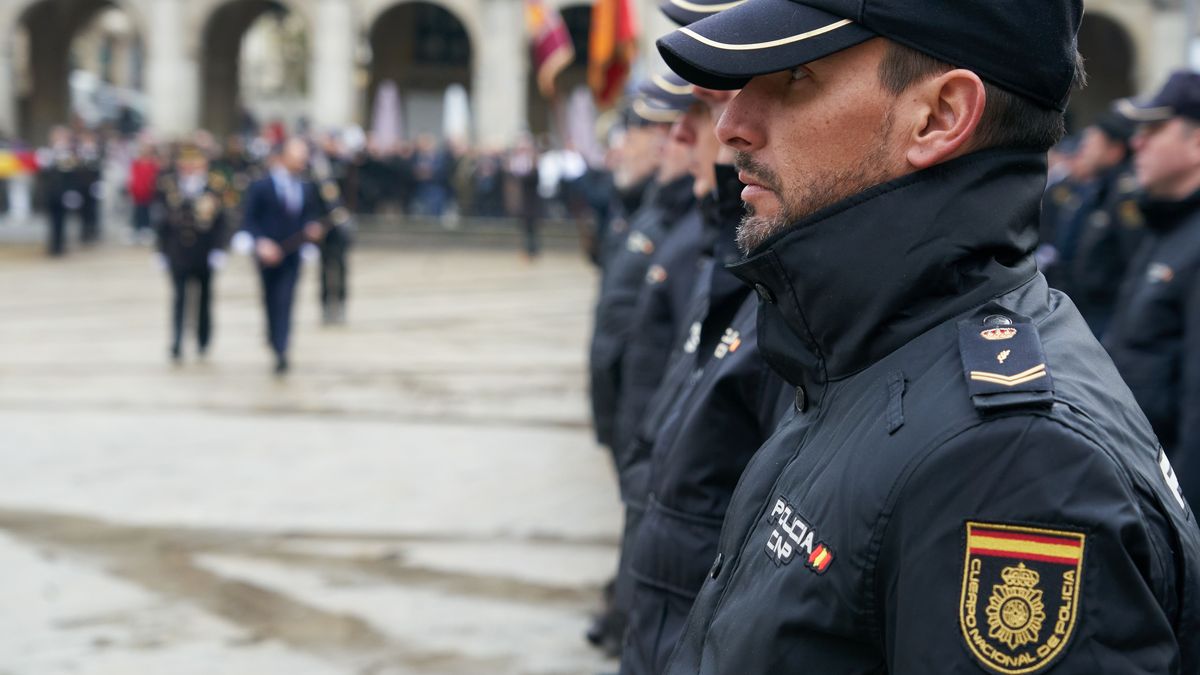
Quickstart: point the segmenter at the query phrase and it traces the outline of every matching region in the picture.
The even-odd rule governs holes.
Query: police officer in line
[[[225,258],[224,248],[228,238],[228,216],[223,204],[224,195],[210,181],[208,160],[197,147],[183,147],[178,155],[173,172],[167,172],[159,178],[154,204],[152,208],[153,226],[157,234],[157,246],[164,268],[169,272],[173,288],[172,307],[172,333],[170,353],[172,360],[177,363],[181,361],[186,307],[194,306],[198,356],[205,357],[212,337],[212,296],[214,272],[222,266]]]
[[[684,335],[677,340],[667,373],[635,438],[633,452],[646,466],[637,497],[646,506],[629,546],[629,575],[635,582],[620,670],[627,675],[662,673],[716,550],[723,514],[744,467],[791,406],[791,389],[767,367],[756,347],[756,300],[752,291],[725,268],[739,259],[735,230],[743,215],[741,190],[731,151],[719,151],[713,127],[729,97],[726,92],[696,90],[697,101],[676,124],[674,135],[692,140],[707,163],[696,177],[701,209],[707,237],[703,267],[694,286],[692,308]]]
[[[654,281],[650,281],[652,258],[665,239],[664,223],[674,223],[694,205],[693,180],[689,174],[690,148],[667,138],[669,126],[681,113],[667,104],[639,99],[640,103],[627,115],[628,127],[614,174],[618,190],[623,191],[623,203],[618,210],[637,206],[628,216],[617,217],[602,242],[602,271],[589,358],[592,408],[597,441],[611,451],[623,498],[628,495],[628,471],[617,436],[617,420],[625,385],[622,379],[627,347],[635,331],[640,294]],[[624,632],[629,586],[617,589],[615,581],[607,588],[606,608],[589,629],[586,638],[612,655],[618,654]],[[631,197],[633,192],[645,198],[638,206]],[[664,272],[654,272],[655,279]]]
[[[1193,504],[1200,504],[1200,73],[1182,72],[1174,74],[1155,98],[1143,103],[1123,102],[1122,111],[1142,125],[1135,139],[1137,177],[1145,193],[1141,206],[1150,232],[1134,258],[1117,301],[1117,313],[1104,343],[1178,471],[1186,497]]]
[[[982,0],[748,0],[658,41],[670,67],[706,89],[738,89],[716,128],[721,141],[734,149],[749,211],[737,238],[747,257],[731,270],[759,293],[758,347],[770,366],[795,388],[794,412],[755,454],[732,497],[712,564],[666,673],[1054,673],[1200,673],[1200,530],[1145,416],[1070,300],[1047,287],[1033,260],[1048,148],[1061,137],[1066,100],[1078,74],[1076,38],[1083,10],[1081,0],[1013,0],[1001,6]]]
[[[1080,192],[1076,208],[1064,217],[1064,225],[1071,234],[1070,255],[1061,260],[1069,279],[1066,289],[1098,339],[1104,334],[1112,314],[1118,289],[1128,264],[1144,233],[1143,220],[1137,204],[1138,184],[1132,165],[1132,154],[1129,144],[1134,132],[1133,123],[1114,111],[1109,111],[1084,131],[1079,148],[1073,161],[1077,175],[1085,175],[1087,181]]]
[[[260,270],[269,344],[275,356],[275,375],[284,375],[289,371],[288,351],[290,340],[292,310],[301,264],[300,251],[305,244],[319,242],[324,235],[325,227],[321,222],[328,214],[317,187],[305,177],[308,170],[309,152],[306,141],[297,137],[286,141],[274,155],[269,175],[252,184],[244,197],[243,229],[253,240],[253,250]]]

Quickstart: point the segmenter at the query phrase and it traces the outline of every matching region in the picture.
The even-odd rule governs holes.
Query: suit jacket
[[[290,214],[270,175],[251,184],[245,198],[243,229],[256,238],[264,237],[273,240],[282,246],[288,255],[296,253],[304,242],[303,230],[307,223],[321,220],[328,214],[319,192],[311,181],[302,178],[303,202],[298,212]]]

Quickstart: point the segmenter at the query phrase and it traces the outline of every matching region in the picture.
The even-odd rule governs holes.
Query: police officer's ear
[[[918,170],[927,168],[970,152],[986,105],[985,83],[974,72],[963,69],[953,69],[915,84],[897,98],[894,121],[896,131],[901,133],[907,161]]]

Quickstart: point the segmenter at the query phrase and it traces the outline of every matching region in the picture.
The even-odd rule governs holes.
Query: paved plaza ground
[[[353,260],[352,297],[346,326],[320,326],[314,268],[306,268],[299,295],[291,374],[284,380],[271,375],[254,270],[246,258],[233,258],[217,280],[216,338],[207,360],[199,361],[188,343],[182,366],[170,364],[167,347],[168,284],[146,249],[116,244],[50,261],[34,245],[0,245],[0,606],[0,675],[115,674],[204,674],[593,673],[612,668],[581,639],[600,586],[614,568],[620,509],[606,456],[590,440],[584,357],[596,279],[578,255],[556,252],[529,266],[512,251],[358,250]]]

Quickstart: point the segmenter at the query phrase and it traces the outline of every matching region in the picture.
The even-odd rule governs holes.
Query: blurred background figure
[[[294,136],[282,144],[272,158],[269,175],[252,184],[247,193],[242,227],[254,240],[254,252],[260,271],[268,339],[275,358],[275,374],[284,376],[289,370],[288,351],[295,291],[301,264],[300,251],[305,243],[320,241],[324,233],[322,226],[315,221],[323,216],[315,187],[306,177],[309,159],[308,144],[302,139]]]
[[[540,252],[539,219],[540,215],[539,170],[537,149],[532,138],[522,137],[515,146],[509,158],[508,165],[509,180],[506,191],[509,213],[516,215],[519,219],[524,242],[523,253],[526,261],[532,262]]]
[[[222,193],[209,183],[208,159],[197,147],[182,148],[175,162],[175,170],[157,179],[152,201],[155,211],[153,218],[161,264],[169,274],[172,284],[170,357],[176,364],[182,361],[182,347],[185,325],[191,320],[195,323],[197,355],[203,359],[211,342],[213,327],[212,313],[213,275],[224,265],[224,247],[228,236],[227,217]]]
[[[132,232],[134,241],[144,241],[153,234],[151,218],[151,208],[156,195],[160,169],[156,148],[150,142],[143,142],[139,147],[138,154],[131,164],[129,169],[128,192],[133,208]]]
[[[1148,231],[1130,266],[1116,303],[1116,312],[1104,343],[1174,465],[1185,495],[1192,504],[1200,504],[1200,73],[1180,72],[1173,75],[1157,96],[1140,103],[1125,101],[1121,112],[1141,125],[1133,142],[1137,179],[1145,193],[1140,206]]]

